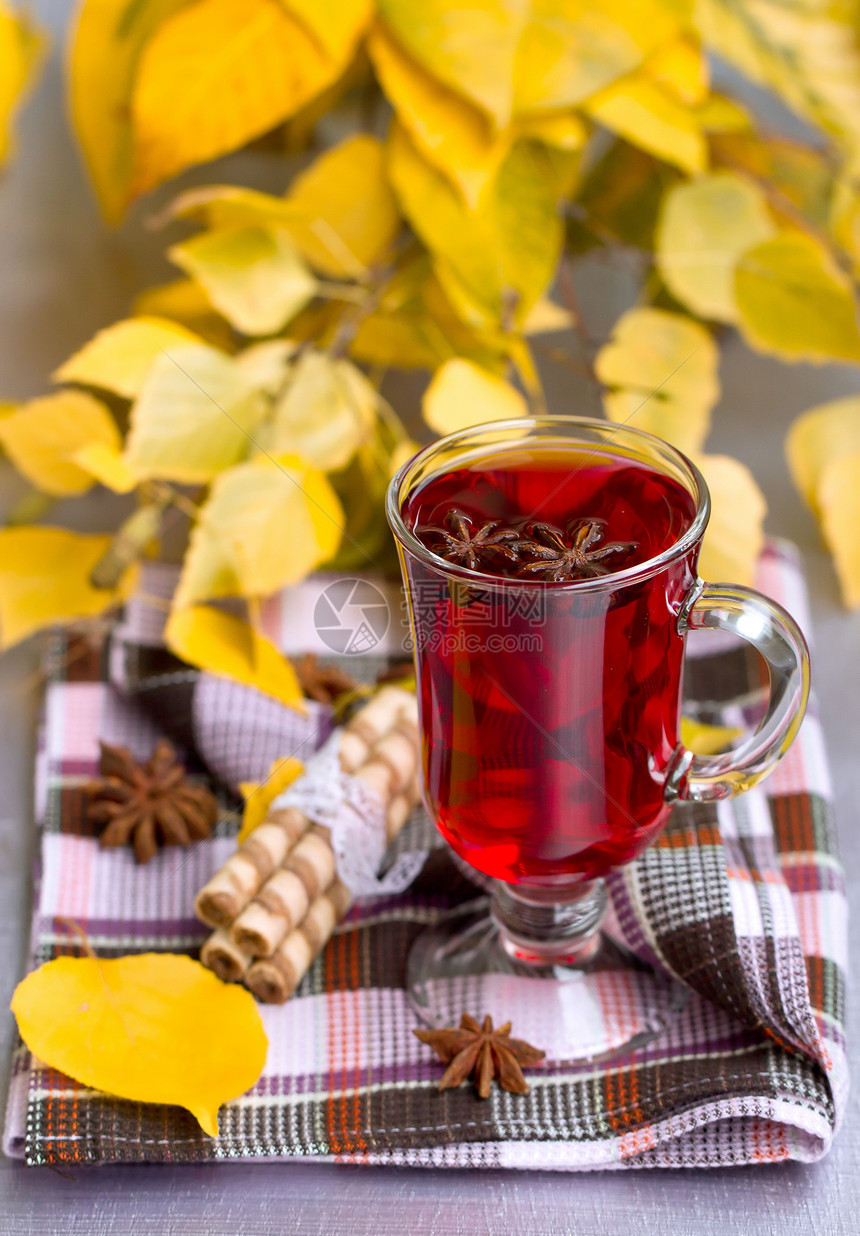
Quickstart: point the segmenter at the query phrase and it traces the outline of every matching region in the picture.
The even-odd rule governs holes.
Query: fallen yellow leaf
[[[204,670],[256,688],[299,712],[306,712],[303,693],[292,665],[273,644],[243,620],[208,606],[194,606],[172,612],[165,629],[165,641],[169,649],[186,662]]]
[[[595,367],[596,376],[610,388],[603,397],[606,414],[613,421],[632,424],[665,439],[687,454],[701,451],[709,429],[711,409],[719,397],[718,350],[710,333],[699,323],[685,316],[649,307],[628,310],[616,323],[610,341],[596,354]]]
[[[36,1058],[87,1086],[133,1101],[178,1105],[188,1109],[208,1136],[218,1137],[218,1110],[222,1103],[243,1094],[257,1081],[265,1064],[267,1041],[261,1018],[251,994],[239,985],[226,984],[198,962],[181,955],[147,953],[106,960],[94,957],[59,957],[31,973],[16,987],[11,1004],[23,1040]]]
[[[94,476],[76,462],[76,453],[85,447],[97,444],[117,451],[121,442],[119,431],[112,415],[104,404],[85,392],[68,390],[30,401],[0,420],[0,441],[18,470],[45,493],[60,496],[79,494],[91,487]]]
[[[0,647],[7,648],[42,628],[55,624],[93,617],[124,599],[132,590],[137,577],[134,568],[127,572],[116,590],[94,588],[89,581],[91,571],[107,552],[112,540],[109,535],[85,536],[57,528],[43,527],[0,528]]]
[[[273,801],[304,772],[304,763],[293,757],[284,757],[273,762],[263,783],[241,782],[238,787],[245,801],[241,828],[237,838],[237,845],[241,844],[259,824],[263,822]]]
[[[423,397],[422,409],[424,417],[430,427],[442,435],[491,421],[524,417],[528,415],[528,407],[522,394],[509,384],[464,359],[457,358],[445,362],[436,372]]]
[[[191,342],[201,342],[198,336],[181,325],[155,317],[141,316],[120,321],[100,332],[53,373],[54,381],[77,383],[106,390],[130,399],[137,395],[152,364],[166,350]]]
[[[733,741],[744,732],[736,727],[717,726],[699,722],[683,716],[680,725],[681,741],[687,749],[701,756],[714,755],[727,749]]]

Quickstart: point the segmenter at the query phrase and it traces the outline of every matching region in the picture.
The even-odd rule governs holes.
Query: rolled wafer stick
[[[230,931],[216,931],[205,947],[205,955],[224,976],[241,977],[259,999],[274,1003],[287,999],[350,905],[351,893],[335,876],[335,862],[328,828],[310,824],[294,809],[289,809],[302,823],[293,827],[281,863],[245,895],[235,914]],[[392,841],[419,800],[419,775],[417,705],[414,695],[396,687],[386,687],[359,714],[361,734],[348,728],[341,736],[340,755],[342,768],[371,785],[380,795],[385,806],[386,839]],[[238,901],[235,875],[228,883]],[[270,862],[282,843],[277,847],[267,846]],[[207,887],[218,886],[218,876]],[[257,867],[264,865],[257,854]],[[245,885],[252,883],[246,872]]]
[[[284,808],[270,813],[265,822],[258,826],[235,853],[197,895],[195,902],[195,914],[211,927],[228,926],[249,900],[280,865],[291,848],[311,826],[309,820],[295,808]]]
[[[271,957],[254,961],[245,975],[245,984],[260,1001],[268,1003],[284,1003],[294,991],[312,963],[328,942],[337,924],[347,911],[351,901],[349,889],[340,880],[334,880],[328,889],[312,902],[304,919],[299,927],[288,934]]]
[[[265,883],[260,891],[237,916],[229,930],[233,940],[257,958],[270,955],[289,931],[299,924],[312,901],[326,889],[335,876],[335,862],[328,829],[314,825],[286,855],[281,868]]]
[[[253,900],[241,912],[230,927],[230,935],[237,945],[246,950],[254,957],[267,956],[272,953],[286,934],[301,922],[310,904],[310,898],[306,887],[295,871],[280,869],[273,874]]]
[[[236,982],[243,978],[253,958],[236,944],[229,934],[223,928],[219,928],[206,940],[201,948],[200,961],[225,982]]]

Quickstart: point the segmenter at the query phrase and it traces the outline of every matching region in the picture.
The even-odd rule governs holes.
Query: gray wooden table
[[[860,1114],[855,1096],[833,1150],[823,1163],[715,1171],[634,1172],[568,1176],[548,1173],[480,1173],[339,1167],[306,1164],[99,1168],[63,1174],[0,1159],[0,1234],[187,1234],[268,1236],[325,1232],[450,1236],[504,1233],[650,1233],[853,1234],[860,1232]],[[18,156],[0,182],[0,400],[43,394],[49,372],[97,329],[125,314],[136,290],[172,275],[160,258],[165,239],[143,231],[139,214],[115,233],[102,227],[65,126],[58,59],[56,53],[21,125]],[[835,580],[810,518],[791,487],[781,453],[784,430],[793,416],[815,403],[860,389],[860,371],[780,366],[727,342],[723,395],[709,447],[741,456],[753,467],[770,503],[769,529],[798,542],[806,557],[814,620],[814,670],[836,789],[838,817],[852,903],[860,877],[860,813],[857,802],[860,617],[841,610]],[[31,817],[32,756],[37,698],[34,652],[26,646],[0,658],[0,928],[0,1007],[5,1008],[24,964],[34,838]],[[0,1011],[0,1093],[4,1093],[14,1019]],[[249,173],[248,158],[242,155],[195,179],[220,180]],[[70,7],[61,0],[36,4],[42,19],[60,31]],[[0,506],[5,509],[23,489],[19,481],[0,467]],[[258,183],[281,187],[283,168],[255,161],[252,171]],[[550,391],[551,407],[580,409],[566,384]],[[595,330],[611,323],[611,306],[594,299]],[[601,273],[602,292],[623,294],[623,280]],[[106,519],[103,509],[91,506],[84,518],[93,530]],[[852,954],[860,944],[860,927],[851,920]],[[849,999],[850,1023],[855,1025],[856,992]]]

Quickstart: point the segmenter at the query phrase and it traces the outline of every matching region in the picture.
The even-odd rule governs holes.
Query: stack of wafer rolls
[[[351,891],[337,878],[329,828],[312,823],[299,809],[290,806],[272,811],[198,894],[194,904],[197,916],[214,930],[201,949],[201,961],[225,981],[241,981],[264,1003],[281,1003],[288,999],[352,903]],[[378,792],[386,806],[386,840],[391,843],[418,802],[419,744],[415,695],[397,686],[383,686],[341,732],[339,752],[341,767]]]

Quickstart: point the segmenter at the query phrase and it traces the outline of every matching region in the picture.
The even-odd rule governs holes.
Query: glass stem
[[[491,904],[491,914],[500,932],[502,946],[508,955],[519,962],[539,966],[550,966],[563,963],[570,965],[589,961],[600,945],[600,928],[607,906],[607,894],[603,880],[597,879],[578,884],[566,892],[556,889],[541,889],[495,881]]]

